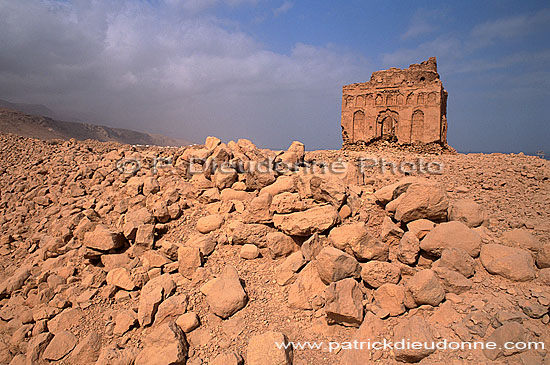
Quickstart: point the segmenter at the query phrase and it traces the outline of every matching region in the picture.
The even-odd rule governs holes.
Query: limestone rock
[[[238,354],[234,352],[226,352],[228,353],[223,353],[216,356],[209,364],[214,365],[243,365],[243,361],[242,357]]]
[[[232,244],[253,244],[261,248],[267,248],[267,235],[271,232],[275,232],[275,230],[263,224],[245,224],[237,220],[234,220],[226,225],[228,238]]]
[[[44,359],[52,361],[56,361],[61,359],[74,349],[78,341],[76,337],[69,331],[62,331],[55,335],[48,345],[44,351],[43,355]]]
[[[52,333],[48,332],[42,332],[32,337],[27,345],[26,364],[35,364],[39,363],[40,358],[45,349],[49,344],[53,337]],[[8,359],[6,359],[7,364]]]
[[[259,251],[258,247],[252,244],[246,244],[241,247],[240,253],[240,257],[244,259],[251,260],[257,258],[259,255]]]
[[[125,268],[115,268],[108,272],[106,279],[108,284],[113,285],[117,287],[129,291],[133,291],[136,287],[134,280],[131,276],[129,271]]]
[[[270,331],[257,335],[251,337],[248,343],[247,349],[246,360],[246,365],[292,365],[293,357],[292,347],[288,346],[286,349],[282,346],[277,347],[276,343],[282,345],[287,343],[288,339],[283,333]]]
[[[71,353],[69,360],[70,363],[81,364],[95,364],[99,357],[101,349],[101,336],[97,332],[93,330],[79,342]]]
[[[320,279],[326,284],[344,279],[350,277],[359,277],[361,268],[355,258],[349,255],[344,252],[333,247],[324,247],[317,256],[315,263]]]
[[[506,232],[499,238],[503,245],[529,250],[536,255],[543,246],[539,239],[532,234],[526,229],[515,229]]]
[[[324,304],[322,297],[326,286],[320,278],[316,268],[313,263],[309,263],[300,271],[295,282],[291,285],[288,296],[288,303],[291,308],[310,310],[320,308]]]
[[[406,288],[411,294],[416,304],[421,305],[426,304],[436,306],[445,298],[445,291],[433,270],[425,269],[416,273],[406,284]]]
[[[532,256],[528,251],[522,249],[496,244],[488,244],[481,247],[480,261],[487,271],[492,274],[502,276],[510,280],[519,281],[528,281],[535,278],[536,270]]]
[[[481,243],[481,238],[479,234],[462,223],[457,221],[451,221],[453,222],[441,223],[428,233],[420,243],[420,248],[425,251],[431,254],[439,256],[444,248],[451,248],[456,247],[464,249],[470,256],[475,257],[479,255]]]
[[[536,257],[536,261],[537,267],[541,269],[550,268],[550,244],[547,244],[538,250]]]
[[[474,201],[470,199],[461,199],[452,203],[449,208],[449,221],[459,221],[471,228],[481,226],[485,219],[485,213],[483,207]]]
[[[178,248],[178,269],[180,274],[190,280],[198,267],[202,266],[202,254],[198,248],[192,247],[182,246]]]
[[[447,217],[447,212],[449,204],[445,190],[439,185],[429,182],[424,182],[420,183],[412,183],[407,189],[399,198],[399,202],[395,211],[394,219],[407,223],[419,219],[426,219],[434,221],[444,221]]]
[[[420,317],[416,316],[409,319],[404,320],[398,323],[394,330],[393,342],[396,343],[402,340],[431,344],[432,341],[435,341],[430,324]],[[428,356],[436,350],[427,346],[422,346],[418,349],[410,348],[398,349],[394,349],[394,358],[399,361],[412,363],[417,362]]]
[[[162,285],[154,283],[150,281],[142,288],[139,299],[138,312],[138,321],[141,327],[147,326],[153,323],[154,317],[157,311],[158,307],[162,301],[165,295],[165,291]]]
[[[121,349],[114,345],[109,345],[102,348],[99,354],[98,360],[94,365],[130,365],[134,364],[134,360],[136,356],[135,350],[132,348]]]
[[[215,214],[217,215],[211,215],[204,217],[200,218],[197,222],[196,229],[201,233],[206,234],[212,231],[219,229],[223,223],[223,217],[220,215]]]
[[[327,322],[341,324],[345,326],[354,326],[359,327],[363,319],[363,294],[357,282],[351,278],[347,278],[330,284],[326,289],[325,293],[326,299],[325,310],[327,318]]]
[[[188,351],[188,345],[184,333],[172,322],[167,322],[153,328],[146,336],[143,341],[144,347],[138,354],[135,360],[135,365],[143,365],[184,364]]]
[[[164,300],[159,306],[157,312],[155,316],[155,326],[164,322],[169,321],[175,321],[179,316],[183,314],[187,311],[188,299],[185,294],[180,294],[178,295],[174,295]]]
[[[398,247],[397,256],[398,260],[406,264],[410,265],[414,265],[418,258],[420,250],[420,244],[419,240],[414,232],[408,231],[403,236],[399,242]]]
[[[359,260],[378,260],[383,261],[387,260],[389,252],[389,245],[373,237],[367,230],[363,223],[353,223],[340,226],[332,229],[328,237],[334,246],[335,247],[348,253],[355,256]]]
[[[399,285],[388,283],[379,286],[374,292],[374,297],[377,303],[383,310],[387,310],[390,316],[397,316],[405,312],[404,299],[405,301],[405,291],[403,287]]]
[[[501,357],[511,356],[522,351],[514,348],[510,349],[506,349],[504,345],[508,342],[518,343],[527,341],[527,332],[521,324],[514,322],[509,322],[497,328],[485,341],[488,342],[492,342],[496,343],[495,349],[483,349],[484,356],[493,361]]]
[[[215,250],[217,243],[215,239],[212,234],[204,234],[198,233],[190,236],[185,243],[185,246],[191,247],[198,248],[202,256],[207,256],[211,254]]]
[[[429,220],[425,219],[420,219],[409,222],[407,225],[407,230],[413,233],[419,240],[424,238],[426,234],[430,232],[436,225],[435,223]]]
[[[444,267],[436,267],[432,269],[436,274],[446,291],[452,293],[457,294],[461,294],[469,290],[472,286],[472,281],[468,279],[460,273],[449,269]]]
[[[118,335],[122,335],[125,333],[137,323],[137,315],[134,311],[130,309],[122,310],[116,312],[114,316],[114,321],[115,325],[113,330],[113,334]]]
[[[275,195],[271,201],[270,208],[271,212],[282,214],[286,214],[306,210],[306,203],[301,199],[299,194],[295,193],[287,192],[282,192],[282,193]],[[259,196],[272,196],[268,193],[264,193]]]
[[[227,265],[223,270],[220,276],[212,280],[203,286],[201,290],[206,296],[206,300],[214,314],[222,318],[228,318],[246,305],[247,300],[247,296],[241,284],[237,271],[234,267]]]
[[[275,259],[281,257],[285,257],[289,255],[293,252],[298,250],[300,248],[291,237],[281,232],[270,232],[266,237],[267,243],[267,247],[269,251],[271,258]]]
[[[371,342],[375,339],[383,338],[383,334],[385,330],[386,324],[372,313],[371,312],[367,312],[361,325],[354,335],[349,341],[351,343],[364,343]],[[375,364],[375,359],[380,359],[382,352],[381,350],[377,351],[367,347],[368,346],[363,346],[362,348],[350,350],[342,351],[342,355],[340,365]]]
[[[323,232],[327,230],[337,223],[339,218],[337,210],[333,206],[328,205],[322,206],[314,207],[304,211],[287,214],[274,214],[273,218],[274,226],[289,235],[304,236],[309,236],[315,233]]]
[[[30,277],[31,273],[32,265],[23,265],[15,270],[15,272],[9,277],[4,280],[0,285],[0,298],[5,295],[11,295],[13,292],[22,288],[26,280]]]
[[[193,312],[189,312],[181,315],[176,319],[176,323],[183,332],[187,333],[192,331],[197,328],[200,324],[199,318],[197,314]]]
[[[388,283],[397,284],[400,279],[400,271],[399,267],[391,263],[386,262],[374,261],[369,261],[369,262],[361,264],[361,276],[364,281],[373,288],[377,288],[384,284]]]
[[[302,253],[299,251],[290,255],[285,259],[283,263],[279,265],[276,269],[276,280],[278,284],[283,286],[294,282],[296,278],[296,273],[306,264],[306,260],[303,257]]]
[[[83,244],[87,247],[95,250],[104,252],[114,250],[119,248],[123,246],[124,240],[121,235],[110,230],[106,227],[102,225],[97,225],[93,232],[87,232],[84,236]]]
[[[271,194],[263,194],[252,199],[249,205],[244,219],[246,223],[268,223],[272,222],[273,214],[270,209],[272,202],[272,198]]]
[[[475,271],[475,260],[464,250],[460,248],[446,248],[442,250],[440,259],[436,262],[437,266],[447,268],[458,272],[466,277],[470,277],[474,275]]]

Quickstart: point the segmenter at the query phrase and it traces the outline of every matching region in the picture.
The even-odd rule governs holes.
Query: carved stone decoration
[[[436,59],[433,57],[419,64],[413,64],[405,69],[392,68],[374,72],[368,82],[351,84],[343,87],[342,119],[341,119],[343,147],[354,145],[362,146],[378,139],[390,139],[402,144],[415,143],[428,143],[435,142],[446,144],[447,120],[446,113],[447,93],[443,86],[438,73]]]

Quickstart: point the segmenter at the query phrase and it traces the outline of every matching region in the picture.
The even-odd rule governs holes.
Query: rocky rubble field
[[[44,141],[0,134],[0,364],[248,364],[327,364],[412,363],[533,364],[550,363],[548,349],[501,349],[505,342],[543,342],[550,347],[550,170],[547,160],[521,155],[414,154],[401,151],[304,151],[304,145],[295,141],[286,152],[260,149],[246,139],[225,144],[210,136],[204,145],[181,148],[142,147],[89,141]],[[347,350],[346,343],[389,340],[495,342],[497,348],[456,351],[436,349]],[[384,172],[378,166],[361,171],[356,162],[362,158],[391,162],[418,161],[437,162],[442,167],[438,173]],[[319,349],[291,349],[293,344],[306,342],[322,344]],[[344,169],[326,169],[339,159]],[[340,348],[328,347],[329,342],[340,343]]]

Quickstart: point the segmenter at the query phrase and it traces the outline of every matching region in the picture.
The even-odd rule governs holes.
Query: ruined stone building
[[[379,139],[391,139],[401,143],[410,143],[421,142],[425,143],[436,142],[446,143],[447,126],[446,113],[447,92],[444,88],[437,72],[437,64],[434,56],[419,64],[412,64],[406,69],[393,68],[374,72],[368,82],[351,84],[343,87],[342,112],[341,124],[342,128],[343,146],[366,143]]]

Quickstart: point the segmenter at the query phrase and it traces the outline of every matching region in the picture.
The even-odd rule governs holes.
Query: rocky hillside
[[[70,122],[56,120],[49,117],[38,115],[32,115],[10,109],[0,107],[0,133],[10,133],[25,137],[44,139],[63,139],[67,140],[73,138],[80,140],[92,139],[103,142],[112,141],[127,144],[156,145],[161,146],[180,146],[192,144],[184,140],[172,138],[161,135],[144,133],[126,129],[122,129],[84,123]]]
[[[550,167],[547,161],[523,155],[435,155],[389,152],[316,151],[305,153],[303,144],[295,141],[287,151],[260,150],[247,139],[225,144],[210,136],[204,145],[179,148],[135,147],[109,142],[45,141],[0,134],[0,363],[5,364],[328,364],[456,363],[489,364],[540,364],[550,361],[548,349],[504,348],[504,343],[542,342],[550,346]],[[495,342],[495,348],[451,350],[430,347],[371,349],[365,343],[385,340],[393,342]],[[400,167],[395,173],[380,168],[381,159]]]

